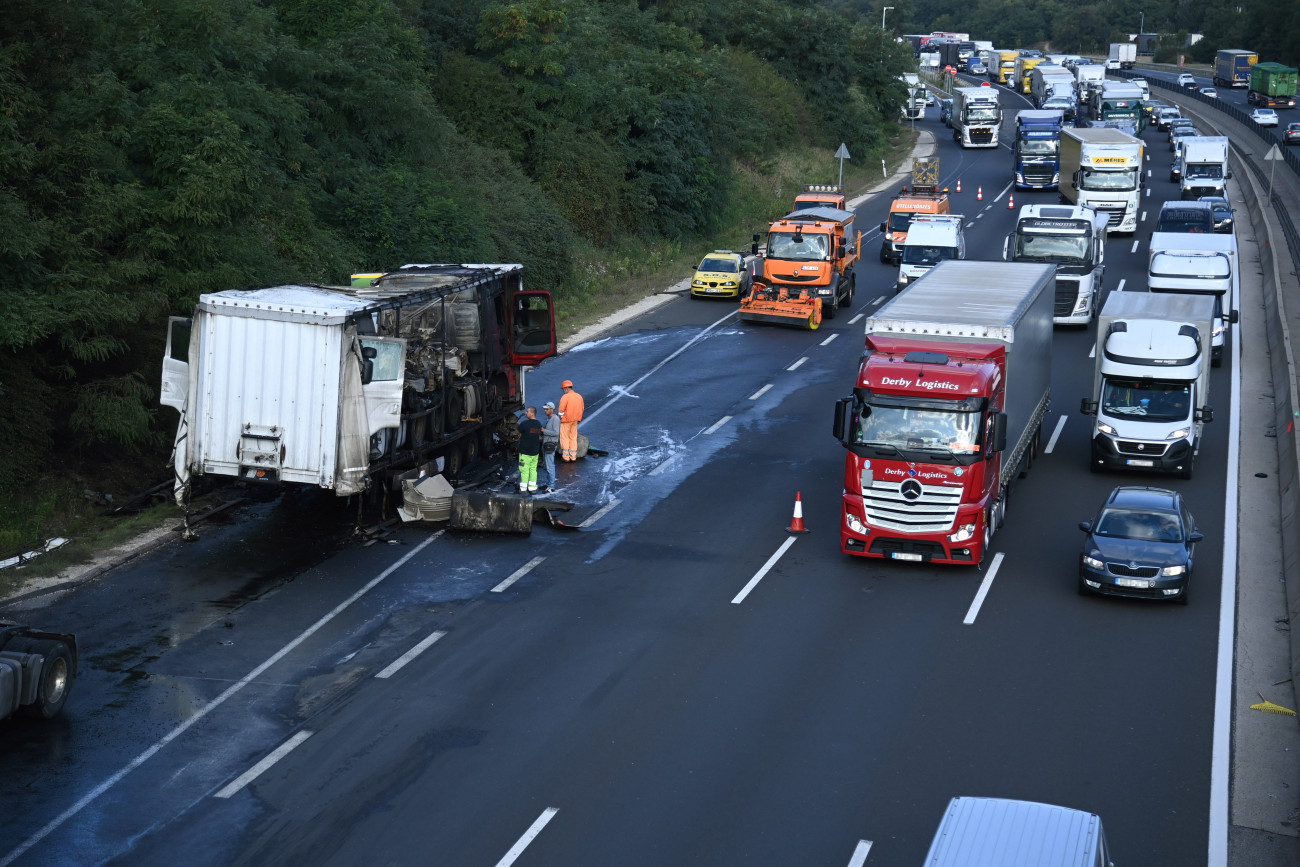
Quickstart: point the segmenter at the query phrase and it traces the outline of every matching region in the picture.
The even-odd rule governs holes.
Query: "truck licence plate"
[[[910,561],[923,561],[923,556],[917,553],[903,552],[892,552],[891,557],[895,559]]]
[[[1127,459],[1126,463],[1130,466],[1150,467],[1154,465],[1154,461],[1147,459]]]
[[[1151,582],[1146,580],[1123,578],[1117,578],[1116,582],[1118,586],[1128,588],[1143,589],[1147,589],[1151,586]]]

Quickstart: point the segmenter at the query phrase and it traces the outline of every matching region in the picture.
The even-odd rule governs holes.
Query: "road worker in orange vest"
[[[562,385],[563,395],[559,401],[558,412],[561,421],[559,447],[561,459],[566,462],[576,461],[578,455],[577,440],[578,426],[583,416],[585,406],[583,398],[574,390],[572,380],[563,380]]]

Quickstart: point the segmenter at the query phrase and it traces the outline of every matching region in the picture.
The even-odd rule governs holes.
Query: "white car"
[[[1183,73],[1179,75],[1177,79],[1177,83],[1179,87],[1192,87],[1195,83],[1195,78],[1190,74]]]
[[[1203,97],[1218,99],[1218,94],[1217,89],[1213,87],[1202,87],[1199,92]]]
[[[1254,108],[1251,113],[1251,118],[1258,126],[1270,126],[1275,127],[1279,125],[1278,117],[1274,109],[1268,108]]]

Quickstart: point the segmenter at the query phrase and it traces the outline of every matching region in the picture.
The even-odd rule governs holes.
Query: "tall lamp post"
[[[881,26],[883,31],[885,28],[885,24],[886,16],[887,12],[896,8],[891,6],[886,6],[882,8],[882,22]]]

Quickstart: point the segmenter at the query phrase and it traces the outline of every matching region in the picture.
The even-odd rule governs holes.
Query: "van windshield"
[[[944,246],[911,244],[905,244],[902,255],[902,262],[911,265],[934,265],[943,260],[957,259],[957,248]]]

